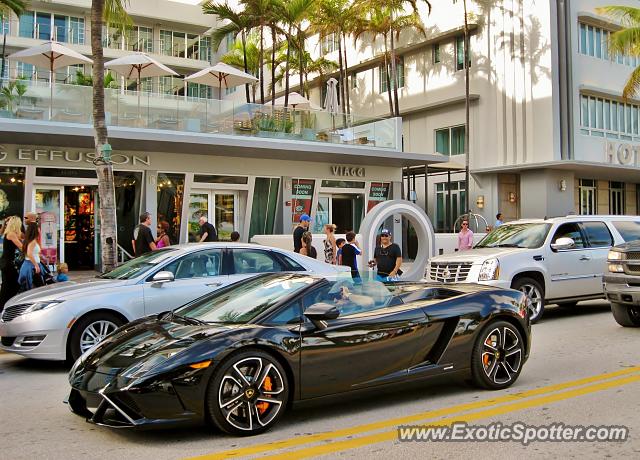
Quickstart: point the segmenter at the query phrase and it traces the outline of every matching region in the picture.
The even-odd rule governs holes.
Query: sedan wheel
[[[260,433],[268,429],[275,424],[284,411],[288,397],[288,385],[283,368],[272,356],[259,350],[243,352],[233,356],[222,364],[213,377],[209,387],[207,402],[209,413],[216,426],[227,433],[245,435],[252,435]]]
[[[512,288],[521,291],[526,295],[530,302],[530,319],[531,323],[537,322],[542,316],[544,312],[544,291],[538,282],[531,278],[522,278],[515,280],[512,284]]]
[[[525,354],[525,344],[517,328],[510,323],[503,321],[493,321],[478,336],[473,352],[472,361],[472,373],[474,382],[479,386],[489,389],[500,389],[508,387],[514,383],[520,374]]]
[[[116,316],[110,313],[95,312],[88,315],[83,318],[76,323],[70,335],[70,356],[73,361],[77,360],[82,354],[101,341],[121,326],[124,322]]]

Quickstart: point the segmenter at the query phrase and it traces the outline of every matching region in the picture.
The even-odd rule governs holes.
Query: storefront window
[[[249,233],[249,239],[255,235],[260,234],[269,235],[274,233],[275,218],[279,188],[279,178],[256,178],[255,181]]]
[[[205,192],[206,193],[191,193],[189,201],[188,226],[188,242],[196,242],[200,240],[198,235],[200,228],[199,219],[203,216],[208,218],[208,198],[209,194]]]
[[[169,224],[169,237],[173,245],[179,241],[180,229],[182,206],[184,194],[184,186],[185,174],[158,173],[157,182],[157,218],[158,222],[165,221]]]
[[[235,212],[235,194],[231,193],[215,193],[215,224],[218,234],[218,239],[224,241],[230,240],[231,234],[234,230]]]
[[[25,168],[11,167],[0,168],[0,218],[3,222],[5,218],[13,215],[22,216],[24,208],[24,186]]]
[[[303,214],[311,215],[311,209],[314,190],[315,180],[311,179],[292,179],[292,199],[291,204],[292,208],[292,221],[293,225],[296,225]]]
[[[142,172],[114,171],[115,193],[118,230],[117,234],[119,245],[125,248],[128,253],[133,255],[133,249],[131,246],[131,242],[134,230],[138,223],[142,185]]]

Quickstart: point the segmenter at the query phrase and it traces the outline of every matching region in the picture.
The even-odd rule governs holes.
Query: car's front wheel
[[[247,350],[233,355],[223,362],[213,375],[210,382],[207,395],[207,407],[210,418],[219,429],[228,433],[247,436],[261,433],[272,427],[283,414],[288,400],[289,388],[284,369],[273,356],[260,350]]]
[[[611,302],[611,307],[613,315],[617,323],[625,327],[640,327],[640,306],[629,306],[613,302]]]
[[[511,386],[517,379],[521,371],[526,351],[524,341],[518,329],[511,323],[499,320],[490,322],[480,333],[474,345],[471,363],[472,377],[475,384],[480,387],[492,390],[502,389]]]
[[[70,336],[69,348],[70,356],[73,361],[77,360],[83,353],[98,343],[125,323],[120,317],[108,312],[95,312],[87,315],[82,318],[75,324]]]
[[[530,302],[530,319],[531,323],[537,322],[542,316],[544,312],[544,290],[538,281],[532,278],[526,277],[516,279],[512,283],[512,289],[518,290],[524,293],[528,298]]]

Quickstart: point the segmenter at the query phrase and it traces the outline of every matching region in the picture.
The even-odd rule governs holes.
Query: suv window
[[[620,234],[626,243],[627,242],[640,239],[640,221],[614,221],[613,224],[616,229]]]
[[[604,222],[584,222],[582,223],[590,247],[609,247],[613,246],[613,238],[607,226]]]
[[[250,274],[257,273],[278,272],[285,271],[282,264],[277,259],[275,256],[267,251],[252,249],[232,249],[235,274]]]
[[[164,271],[169,271],[173,273],[176,280],[182,279],[219,276],[221,273],[222,251],[220,248],[200,251],[188,254],[172,262],[162,269]]]
[[[585,247],[581,231],[577,223],[566,223],[561,225],[557,228],[553,237],[550,243],[554,243],[560,238],[570,238],[574,241],[576,249],[580,249]]]

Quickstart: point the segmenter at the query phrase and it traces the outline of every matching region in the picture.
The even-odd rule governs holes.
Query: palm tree
[[[93,63],[92,69],[93,91],[93,114],[94,140],[96,155],[94,162],[97,172],[101,229],[100,233],[101,241],[102,269],[106,271],[115,268],[117,264],[117,237],[115,191],[113,169],[109,155],[104,153],[109,151],[107,126],[105,121],[104,100],[104,60],[102,44],[102,36],[103,22],[125,28],[131,23],[125,9],[126,0],[92,0],[91,11],[91,43]]]
[[[229,21],[225,25],[213,31],[212,36],[212,45],[217,52],[221,43],[229,34],[233,34],[234,38],[241,37],[243,62],[241,66],[247,74],[248,68],[246,51],[247,33],[254,25],[253,18],[243,11],[237,12],[225,2],[224,4],[210,1],[203,5],[203,14],[213,14],[217,15],[219,19]],[[245,89],[246,101],[250,103],[249,84],[245,84]]]
[[[268,27],[272,9],[273,0],[239,0],[245,6],[244,13],[248,15],[254,27],[259,28],[259,58],[260,70],[259,74],[260,94],[260,103],[264,104],[265,100],[264,87],[265,80],[264,75],[264,28]]]
[[[618,21],[623,28],[620,30],[611,34],[609,42],[609,49],[611,53],[622,54],[628,54],[636,56],[640,56],[640,8],[629,7],[625,6],[607,6],[596,9],[599,13],[604,14]],[[623,89],[623,97],[626,99],[631,98],[638,94],[640,87],[640,65],[633,70]]]
[[[256,76],[259,72],[259,49],[257,41],[250,37],[249,37],[246,42],[236,40],[230,50],[221,57],[221,61],[229,65],[236,67],[244,67],[246,72]],[[256,85],[255,83],[251,85],[253,99],[253,103],[255,103],[256,93]],[[247,102],[251,102],[249,99]]]
[[[470,90],[469,57],[469,32],[468,21],[467,0],[463,0],[464,16],[464,43],[463,48],[465,75],[465,143],[464,147],[465,159],[465,186],[466,190],[465,197],[465,209],[468,215],[470,212],[470,157],[469,153],[470,133]]]

